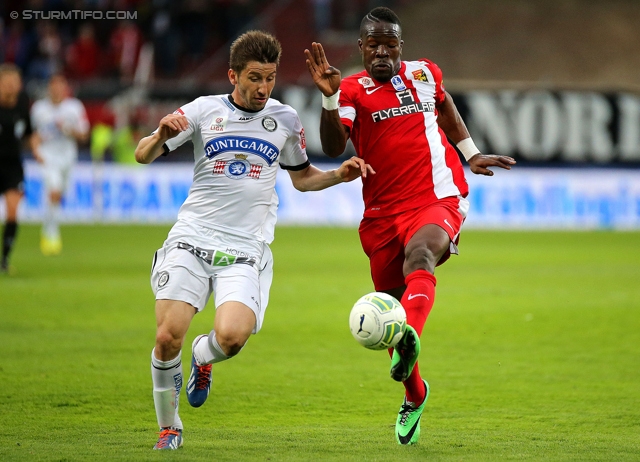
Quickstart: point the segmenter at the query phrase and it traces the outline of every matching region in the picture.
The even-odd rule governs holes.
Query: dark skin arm
[[[306,49],[304,52],[308,69],[316,85],[323,95],[328,97],[337,93],[339,89],[341,80],[341,72],[336,68],[329,65],[325,53],[321,44],[313,41],[311,50]],[[323,108],[321,113],[320,130],[321,141],[323,152],[330,157],[334,158],[340,155],[344,152],[349,135],[349,128],[343,125],[340,119],[338,110],[327,110]]]
[[[450,140],[457,145],[461,140],[471,137],[449,93],[445,91],[445,100],[437,107],[438,111],[437,122],[439,126]],[[516,163],[514,159],[508,156],[490,155],[486,155],[479,152],[472,157],[468,161],[471,171],[475,174],[480,174],[492,177],[493,173],[488,167],[498,167],[509,170]]]

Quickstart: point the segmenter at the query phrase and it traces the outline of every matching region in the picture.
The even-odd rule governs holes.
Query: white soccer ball
[[[360,344],[369,349],[376,350],[381,350],[393,347],[399,342],[405,332],[406,324],[406,314],[404,309],[397,299],[385,293],[374,292],[363,296],[355,303],[350,313],[349,324],[352,335]]]

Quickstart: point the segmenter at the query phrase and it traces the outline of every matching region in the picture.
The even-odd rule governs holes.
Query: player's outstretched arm
[[[163,145],[166,141],[176,136],[181,132],[188,128],[188,120],[184,115],[170,114],[161,119],[161,120],[157,131],[151,135],[141,139],[135,151],[135,158],[138,163],[145,164],[149,164],[164,153]]]
[[[359,177],[366,178],[368,174],[375,174],[373,168],[363,160],[355,156],[343,162],[336,170],[323,171],[312,165],[300,171],[288,171],[294,186],[297,190],[304,192],[322,190],[340,183],[352,181]]]
[[[453,100],[449,93],[445,91],[445,100],[438,107],[438,116],[437,120],[438,124],[448,138],[456,144],[469,164],[471,171],[475,174],[480,174],[492,177],[493,173],[488,167],[498,167],[509,170],[517,162],[509,156],[489,155],[481,154],[471,139],[469,132],[457,109]]]
[[[320,43],[312,42],[311,50],[305,49],[304,51],[309,72],[314,82],[322,94],[323,103],[320,126],[320,135],[323,152],[330,157],[335,158],[344,152],[349,134],[349,130],[341,123],[338,108],[339,91],[341,79],[341,74],[339,70],[328,63],[323,47]]]

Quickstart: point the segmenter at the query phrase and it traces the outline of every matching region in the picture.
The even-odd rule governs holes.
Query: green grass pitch
[[[22,226],[13,258],[14,275],[0,277],[0,460],[337,460],[604,460],[638,460],[640,456],[640,232],[509,232],[467,231],[462,234],[461,254],[437,270],[437,301],[422,335],[421,369],[433,390],[423,418],[421,441],[414,447],[399,447],[394,439],[393,427],[404,389],[388,377],[389,360],[386,352],[373,352],[360,347],[349,334],[348,315],[354,301],[372,289],[366,257],[362,254],[355,229],[279,227],[274,245],[275,277],[263,331],[251,338],[240,356],[214,367],[214,384],[208,401],[201,409],[190,408],[183,393],[180,412],[185,426],[185,447],[171,454],[151,451],[157,437],[152,398],[149,359],[154,340],[155,324],[149,274],[152,255],[165,239],[169,226],[63,226],[64,252],[60,257],[42,257],[38,249],[38,227]],[[194,319],[183,352],[183,368],[187,377],[191,340],[212,327],[214,311],[211,305]]]

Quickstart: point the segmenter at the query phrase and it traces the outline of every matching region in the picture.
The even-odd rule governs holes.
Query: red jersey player
[[[425,59],[409,62],[401,60],[402,46],[400,21],[392,10],[379,6],[370,11],[361,22],[358,44],[365,70],[342,80],[339,70],[329,65],[321,44],[315,43],[305,53],[308,69],[323,96],[320,132],[323,150],[329,157],[336,157],[344,152],[349,137],[357,152],[377,173],[363,178],[364,215],[359,230],[362,246],[369,259],[375,289],[392,295],[400,300],[407,314],[407,331],[397,346],[389,352],[392,357],[390,374],[394,380],[403,382],[406,392],[396,423],[396,439],[401,444],[417,443],[420,432],[420,418],[429,393],[429,384],[421,378],[417,363],[422,329],[434,302],[436,279],[434,275],[435,267],[447,260],[451,253],[456,253],[459,234],[468,209],[468,188],[457,152],[447,139],[456,143],[475,174],[493,175],[492,166],[508,169],[516,162],[510,157],[481,154],[472,141],[451,97],[443,88],[441,71],[435,63]]]

